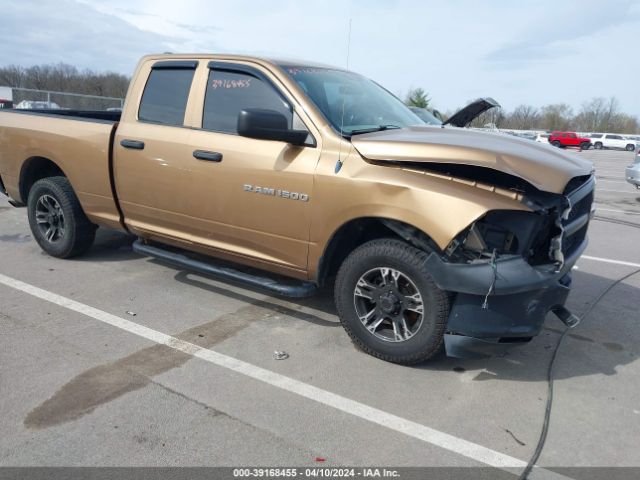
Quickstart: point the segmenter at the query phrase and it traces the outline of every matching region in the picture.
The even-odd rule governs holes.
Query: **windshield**
[[[387,129],[404,127],[423,124],[400,100],[374,82],[360,75],[351,72],[321,68],[298,66],[284,66],[283,69],[301,88],[315,104],[334,128],[343,135],[349,135]]]

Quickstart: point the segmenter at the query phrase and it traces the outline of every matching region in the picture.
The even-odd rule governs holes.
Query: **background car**
[[[625,169],[625,177],[628,182],[640,189],[640,148],[637,152],[634,163],[629,166]]]
[[[549,138],[549,142],[554,146],[561,148],[572,147],[576,147],[587,150],[591,146],[591,142],[590,138],[578,136],[576,132],[567,132],[555,131],[550,134]]]
[[[636,147],[636,141],[627,138],[621,135],[617,134],[601,134],[601,137],[597,138],[592,138],[591,140],[595,149],[601,149],[605,148],[610,149],[624,149],[628,151],[633,151]]]
[[[537,142],[544,143],[549,143],[549,140],[550,134],[546,133],[538,133],[535,138],[536,143]]]
[[[14,107],[17,109],[27,109],[31,110],[38,109],[53,109],[57,110],[62,108],[55,102],[41,101],[24,100],[20,102]]]
[[[418,107],[410,106],[409,109],[421,119],[424,123],[431,125],[442,125],[442,121],[439,119],[432,113],[428,109]]]

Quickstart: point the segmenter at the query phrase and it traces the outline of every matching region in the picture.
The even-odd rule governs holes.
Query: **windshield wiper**
[[[380,125],[364,129],[359,129],[353,130],[345,135],[349,136],[353,135],[369,133],[391,129],[398,129],[403,128],[396,125],[388,124],[386,125]]]

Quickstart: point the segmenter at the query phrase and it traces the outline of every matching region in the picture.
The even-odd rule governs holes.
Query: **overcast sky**
[[[444,111],[454,109],[479,96],[492,96],[508,110],[523,102],[537,106],[564,101],[577,110],[582,102],[596,96],[617,96],[623,110],[640,117],[640,0],[499,0],[421,1],[381,0],[297,1],[134,0],[4,0],[0,1],[0,65],[63,62],[82,67],[131,74],[138,58],[143,54],[165,52],[228,52],[310,60],[344,67],[346,63],[348,23],[352,17],[350,68],[375,80],[403,97],[410,87],[423,87],[430,95],[435,106]]]

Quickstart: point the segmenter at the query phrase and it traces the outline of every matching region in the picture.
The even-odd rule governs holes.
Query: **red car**
[[[575,132],[569,132],[553,131],[549,137],[548,141],[554,146],[561,148],[571,147],[575,147],[580,148],[586,150],[591,146],[591,140],[588,138],[578,136]]]

